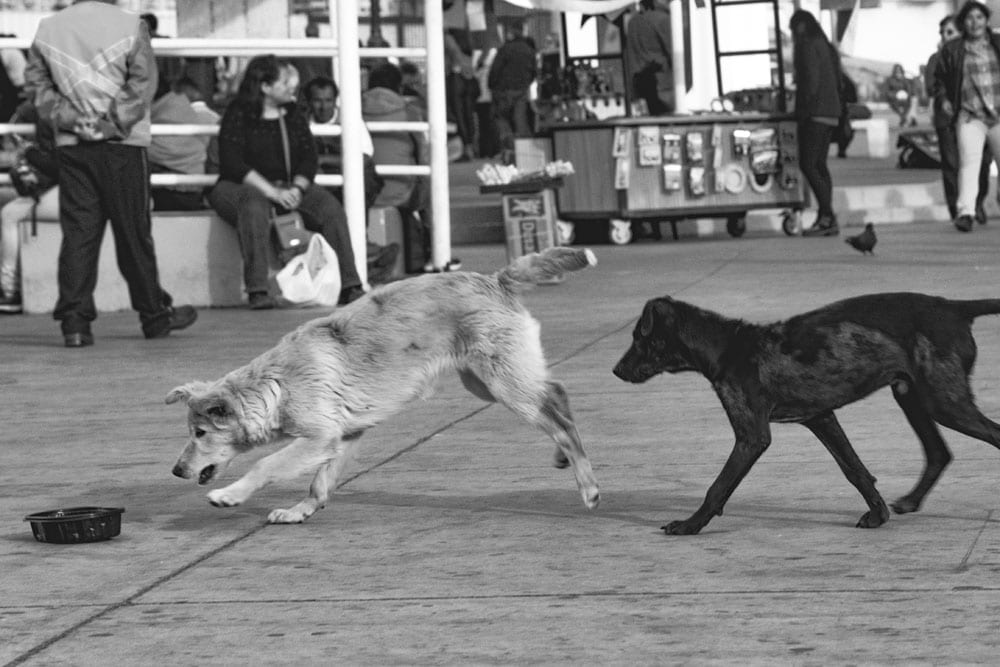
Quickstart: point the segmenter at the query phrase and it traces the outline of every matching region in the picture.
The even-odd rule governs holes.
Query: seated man
[[[408,272],[421,272],[429,259],[430,199],[427,178],[415,176],[391,176],[384,179],[384,184],[375,202],[379,206],[392,206],[398,208],[406,226],[406,233],[417,242],[411,243],[406,263]],[[383,122],[398,121],[411,122],[424,120],[422,111],[402,96],[402,77],[400,69],[390,63],[383,63],[370,73],[368,90],[362,95],[362,113],[365,120]],[[373,139],[375,163],[386,165],[408,165],[429,164],[429,148],[424,132],[404,132],[378,133]]]
[[[218,162],[217,138],[205,135],[154,135],[148,153],[152,173],[195,174],[216,173]],[[202,103],[197,109],[193,103],[200,100],[200,91],[193,81],[181,79],[172,88],[162,80],[151,108],[151,121],[155,124],[218,124],[220,116]],[[204,186],[178,186],[152,188],[154,210],[198,210],[208,208],[203,199]]]
[[[319,125],[335,125],[339,124],[338,87],[334,81],[326,77],[316,77],[305,84],[304,91],[310,122]],[[398,244],[391,243],[383,247],[368,241],[367,248],[367,258],[370,282],[382,282],[388,277],[399,250]],[[323,173],[342,174],[342,151],[340,137],[334,136],[315,136],[319,168]],[[371,208],[382,186],[383,179],[375,173],[375,164],[373,158],[373,145],[371,136],[365,128],[362,137],[363,162],[364,166],[366,210]],[[340,192],[334,192],[335,196],[342,199]]]

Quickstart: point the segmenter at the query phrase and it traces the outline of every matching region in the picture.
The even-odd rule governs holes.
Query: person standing
[[[58,262],[59,296],[53,315],[60,321],[66,347],[82,347],[94,344],[90,323],[97,317],[94,299],[101,243],[107,219],[111,222],[119,268],[129,287],[131,305],[138,313],[145,338],[161,338],[196,321],[198,312],[191,306],[172,307],[172,298],[160,286],[151,228],[148,150],[151,141],[150,108],[158,77],[147,27],[140,17],[115,7],[113,0],[78,0],[75,4],[41,20],[30,49],[25,86],[42,120],[54,127],[60,178],[59,198],[60,220],[63,235]]]
[[[932,122],[937,136],[944,193],[950,217],[954,221],[957,217],[958,177],[959,167],[958,144],[953,114],[945,108],[946,96],[944,87],[935,76],[944,45],[961,34],[956,25],[954,16],[949,14],[939,22],[939,30],[940,40],[938,50],[930,56],[926,67],[928,86],[927,94],[931,101],[932,111]],[[984,147],[980,167],[975,218],[981,225],[986,223],[984,204],[989,188],[989,173],[992,159],[988,147]]]
[[[626,33],[626,46],[634,96],[645,101],[649,115],[656,116],[672,113],[676,107],[672,58],[671,18],[665,0],[640,0],[642,12],[630,19]]]
[[[789,25],[793,41],[793,59],[795,83],[795,113],[797,121],[800,168],[817,200],[818,216],[814,224],[803,232],[803,236],[834,236],[839,234],[838,222],[832,208],[832,179],[827,163],[831,139],[843,112],[839,84],[841,80],[839,56],[813,15],[806,10],[796,10],[792,15]]]
[[[488,86],[491,91],[493,109],[492,114],[497,131],[497,138],[501,149],[503,162],[512,164],[514,155],[514,137],[531,136],[529,88],[537,76],[537,66],[535,50],[523,35],[523,27],[517,23],[507,26],[507,41],[498,50],[488,73]]]
[[[959,165],[955,226],[961,232],[971,232],[976,214],[976,198],[979,188],[979,175],[984,147],[988,145],[995,159],[1000,155],[1000,114],[997,109],[1000,99],[1000,38],[989,29],[990,9],[978,0],[970,0],[957,12],[955,24],[963,36],[948,42],[941,48],[934,75],[935,83],[943,92],[942,111],[950,116],[957,140]]]

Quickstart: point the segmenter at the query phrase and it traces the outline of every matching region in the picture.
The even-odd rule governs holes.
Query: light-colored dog
[[[550,378],[541,346],[539,325],[517,299],[518,292],[535,283],[596,264],[592,251],[583,249],[557,248],[522,257],[491,276],[464,272],[432,274],[388,284],[327,316],[306,323],[284,337],[274,348],[213,383],[195,382],[172,389],[165,402],[187,401],[190,438],[172,472],[182,478],[196,477],[202,486],[220,474],[237,454],[274,442],[287,442],[287,446],[259,460],[240,480],[207,494],[210,503],[220,507],[239,505],[268,483],[315,470],[309,496],[291,508],[273,510],[267,518],[270,523],[300,523],[326,504],[358,436],[413,400],[431,394],[437,375],[455,368],[466,388],[484,400],[500,402],[528,422],[541,428],[557,442],[556,467],[572,466],[585,506],[595,508],[599,501],[598,485],[574,424],[564,389]]]

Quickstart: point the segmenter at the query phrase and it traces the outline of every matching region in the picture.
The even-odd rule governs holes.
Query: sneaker
[[[82,332],[64,333],[64,345],[68,348],[79,348],[94,345],[94,337],[90,331]]]
[[[0,313],[11,314],[18,314],[23,312],[22,300],[19,293],[12,293],[0,295]]]
[[[973,227],[973,216],[966,214],[957,217],[954,221],[954,225],[960,232],[970,232]]]
[[[248,301],[249,308],[252,310],[266,310],[275,308],[276,305],[274,299],[266,292],[253,292],[249,294]]]
[[[839,235],[839,227],[835,216],[820,215],[811,227],[803,231],[802,235],[805,237],[834,236]]]
[[[148,327],[144,327],[143,331],[146,338],[149,339],[161,338],[169,335],[171,331],[184,329],[188,327],[196,321],[198,316],[197,312],[193,306],[186,305],[169,308],[169,313],[168,317],[159,317]]]

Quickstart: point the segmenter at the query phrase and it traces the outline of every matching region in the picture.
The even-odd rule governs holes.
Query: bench
[[[241,254],[236,230],[210,210],[185,212],[153,212],[152,229],[161,284],[173,297],[175,302],[204,307],[223,307],[238,306],[244,303]],[[36,235],[32,235],[30,221],[21,222],[21,269],[23,306],[26,313],[50,313],[58,297],[57,266],[62,233],[57,221],[38,220]],[[98,312],[106,312],[132,309],[127,286],[117,267],[113,236],[109,226],[105,231],[100,254],[95,302]],[[374,208],[369,213],[369,239],[381,245],[394,241],[402,244],[402,223],[397,210]],[[392,275],[402,275],[402,252]]]

